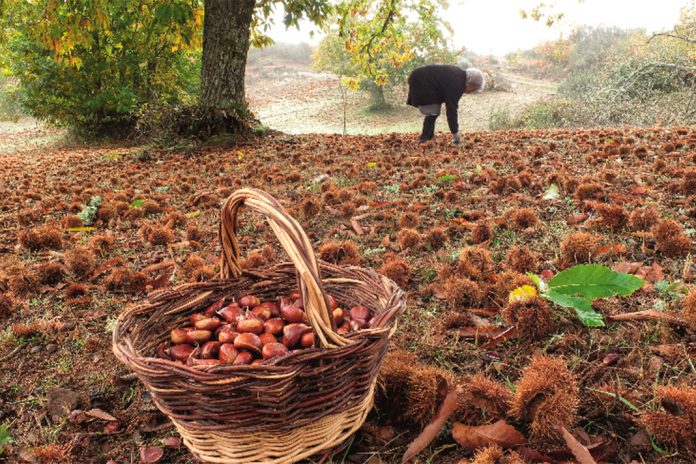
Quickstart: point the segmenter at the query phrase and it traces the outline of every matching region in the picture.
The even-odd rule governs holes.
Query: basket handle
[[[316,333],[320,345],[327,348],[349,345],[353,342],[337,333],[333,316],[329,311],[321,279],[319,266],[310,242],[304,231],[297,221],[291,217],[279,202],[269,194],[259,189],[246,188],[235,191],[226,201],[222,209],[219,236],[222,247],[221,264],[221,277],[225,279],[241,277],[242,273],[237,236],[238,215],[241,207],[245,206],[265,216],[275,235],[295,266],[298,276],[298,281],[308,319]]]

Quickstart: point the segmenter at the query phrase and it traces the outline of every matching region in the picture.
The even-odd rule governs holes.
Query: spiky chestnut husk
[[[511,403],[510,414],[518,419],[529,422],[531,443],[545,450],[564,443],[558,427],[562,425],[568,428],[574,423],[579,403],[579,390],[575,378],[562,359],[545,356],[535,356],[528,366],[523,369],[522,376],[516,384],[516,392]]]

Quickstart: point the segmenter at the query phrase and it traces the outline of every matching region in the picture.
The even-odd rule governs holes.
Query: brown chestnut
[[[217,301],[212,304],[205,310],[203,314],[207,317],[211,317],[215,315],[224,305],[224,299],[222,299]]]
[[[230,323],[236,323],[241,316],[243,315],[241,309],[237,303],[231,303],[231,304],[221,309],[218,313],[224,320]]]
[[[352,331],[357,331],[369,328],[369,323],[366,321],[358,319],[354,319],[350,321],[350,327]]]
[[[189,332],[188,332],[187,336],[189,340],[189,342],[201,344],[206,342],[210,340],[212,335],[212,332],[208,330],[194,330]]]
[[[233,343],[236,338],[239,334],[239,333],[233,330],[229,329],[223,329],[218,335],[218,341],[222,343]]]
[[[301,293],[299,290],[295,290],[290,293],[289,298],[294,301],[300,298],[301,298]]]
[[[266,306],[260,305],[252,309],[251,314],[258,319],[263,320],[261,321],[266,321],[271,318],[271,311]]]
[[[315,342],[315,336],[313,332],[304,333],[301,337],[300,343],[301,347],[305,348],[309,348],[314,346]]]
[[[239,305],[243,307],[254,307],[259,305],[260,304],[260,300],[256,297],[252,295],[244,295],[246,296],[242,296],[239,300]]]
[[[288,325],[283,328],[283,332],[282,343],[288,348],[293,348],[299,343],[301,338],[303,334],[307,333],[311,328],[305,324],[299,323],[293,323]]]
[[[293,305],[285,306],[281,307],[281,314],[283,318],[289,323],[302,323],[305,319],[305,313],[299,308]]]
[[[247,350],[261,356],[261,351],[263,344],[257,335],[253,333],[239,333],[241,334],[235,338],[234,345],[237,349],[243,350]]]
[[[169,358],[168,350],[169,346],[169,342],[166,342],[166,341],[159,344],[156,350],[156,353],[158,357],[166,359]]]
[[[235,348],[233,344],[229,343],[225,343],[220,346],[219,352],[219,358],[222,363],[227,364],[232,364],[235,360],[239,354],[239,351]]]
[[[185,344],[176,345],[172,346],[169,350],[171,357],[177,360],[184,360],[188,358],[192,354],[195,349],[193,345]]]
[[[195,313],[190,316],[190,317],[191,322],[194,326],[198,321],[209,318],[204,314],[200,313]]]
[[[286,355],[288,353],[288,349],[285,345],[275,342],[277,343],[271,343],[264,345],[262,352],[263,359],[270,359],[272,358]]]
[[[188,336],[189,331],[182,329],[173,329],[171,332],[171,342],[177,345],[180,344],[188,343],[190,340]]]
[[[209,318],[205,318],[197,321],[194,325],[195,325],[196,329],[201,330],[209,330],[213,331],[223,324],[219,318],[215,316]]]
[[[280,317],[280,307],[278,303],[270,301],[265,301],[261,303],[261,306],[268,308],[271,313],[271,317]]]
[[[235,360],[234,359],[233,365],[247,365],[252,363],[255,356],[251,353],[246,351],[241,351]]]
[[[264,323],[261,319],[249,318],[238,322],[237,327],[237,331],[241,333],[250,333],[259,334],[264,331]]]
[[[221,343],[216,341],[207,341],[201,348],[201,358],[210,359],[216,356],[221,346]]]
[[[348,321],[345,321],[342,325],[338,327],[337,332],[338,333],[344,335],[350,332],[351,331],[351,327]]]
[[[298,298],[293,302],[293,306],[294,306],[303,310],[304,310],[304,303],[302,299],[303,298]]]
[[[285,323],[282,319],[278,318],[270,319],[264,323],[264,331],[274,335],[278,335],[282,333]]]
[[[328,304],[330,310],[332,310],[332,311],[338,308],[338,304],[334,297],[330,295],[326,295],[326,300]]]
[[[339,308],[335,308],[333,311],[333,315],[336,326],[339,327],[343,324],[344,320],[344,313],[343,309]]]
[[[277,342],[276,336],[272,334],[268,333],[262,333],[259,337],[259,338],[264,345],[268,344],[269,343],[273,343]]]
[[[371,310],[364,306],[356,306],[351,308],[350,313],[350,318],[353,320],[357,319],[366,322],[372,317]]]

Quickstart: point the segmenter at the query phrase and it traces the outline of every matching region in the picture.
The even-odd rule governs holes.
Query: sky
[[[449,0],[450,4],[444,16],[450,23],[453,29],[452,42],[456,48],[464,47],[478,54],[491,54],[501,56],[519,49],[528,49],[543,41],[556,39],[579,25],[603,26],[615,26],[625,28],[644,28],[651,32],[670,28],[678,21],[680,9],[695,0],[555,0],[546,0],[547,4],[554,3],[551,11],[562,12],[566,15],[559,24],[548,28],[544,23],[521,18],[520,10],[538,5],[542,0]],[[312,39],[308,31],[317,29],[308,23],[301,24],[300,30],[294,29],[286,30],[282,23],[282,10],[276,12],[276,24],[271,31],[271,36],[276,42],[305,43],[316,44],[321,36],[316,34]]]

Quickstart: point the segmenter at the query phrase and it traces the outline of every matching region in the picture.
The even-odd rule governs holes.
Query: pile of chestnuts
[[[170,339],[157,347],[157,357],[184,363],[190,366],[213,366],[225,364],[240,365],[255,365],[276,360],[289,354],[316,346],[315,334],[307,319],[302,298],[299,291],[294,291],[288,297],[283,296],[274,301],[262,301],[254,295],[246,295],[233,302],[218,301],[203,311],[190,315],[190,326],[172,329]],[[344,334],[369,328],[374,320],[372,311],[364,306],[356,306],[347,311],[339,307],[335,299],[329,295],[327,299],[338,333]]]

